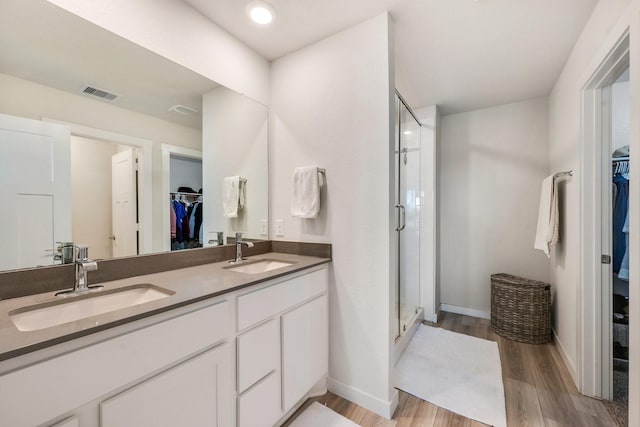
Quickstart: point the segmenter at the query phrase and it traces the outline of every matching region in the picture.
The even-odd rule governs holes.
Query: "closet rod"
[[[622,157],[612,158],[612,162],[618,162],[625,161],[629,161],[629,156],[624,156],[626,157]]]

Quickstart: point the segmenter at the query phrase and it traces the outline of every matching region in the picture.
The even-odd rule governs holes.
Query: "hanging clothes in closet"
[[[187,216],[187,207],[184,202],[179,200],[173,199],[171,201],[171,205],[174,211],[175,217],[175,238],[173,238],[173,223],[171,224],[172,232],[172,240],[171,249],[174,250],[185,249],[184,240],[185,242],[185,226],[185,219]],[[188,231],[187,236],[188,238]]]
[[[629,242],[628,238],[629,228],[629,181],[628,176],[629,166],[628,147],[625,154],[614,153],[613,166],[613,176],[612,199],[613,203],[612,218],[612,256],[613,286],[612,305],[613,313],[612,336],[614,369],[620,369],[628,363],[629,329],[629,305],[628,292],[629,270]]]
[[[613,215],[612,219],[613,233],[613,269],[619,279],[629,282],[629,259],[628,255],[629,245],[629,195],[628,191],[629,183],[629,147],[625,146],[620,148],[613,153]]]
[[[201,200],[198,200],[191,205],[188,209],[189,227],[189,233],[188,240],[197,243],[202,243],[201,233],[202,217],[202,206],[203,204]]]
[[[628,188],[629,180],[621,173],[616,173],[613,178],[613,184],[615,189],[614,193],[613,216],[612,220],[613,230],[613,234],[612,238],[613,242],[613,273],[619,273],[624,255],[627,251],[627,240],[626,235],[623,229],[628,215]]]
[[[170,203],[171,250],[178,250],[202,247],[202,196],[198,193],[172,193],[172,199]],[[185,199],[190,198],[193,200],[194,196],[198,199],[192,202]]]

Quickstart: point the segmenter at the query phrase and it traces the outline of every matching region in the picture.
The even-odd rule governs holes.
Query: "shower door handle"
[[[396,231],[400,231],[404,230],[406,223],[406,217],[405,208],[402,204],[398,204],[394,206],[399,209],[399,223],[400,223],[397,228],[396,226]]]

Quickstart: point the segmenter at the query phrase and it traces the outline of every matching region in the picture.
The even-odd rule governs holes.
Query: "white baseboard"
[[[432,323],[437,323],[440,316],[440,307],[438,307],[437,311],[434,313],[424,313],[424,320],[425,320]]]
[[[434,322],[437,323],[441,320],[442,316],[442,304],[439,304],[435,314],[435,318]]]
[[[391,419],[393,416],[398,406],[399,402],[399,390],[394,388],[390,406],[389,411],[390,416],[386,417],[386,418]]]
[[[390,401],[385,401],[360,390],[331,378],[328,378],[328,390],[333,393],[347,400],[388,419],[391,419],[397,407],[399,396],[398,391],[394,389],[394,392]]]
[[[580,390],[579,384],[578,382],[577,371],[575,366],[568,356],[559,338],[556,333],[556,332],[552,327],[552,333],[554,342],[564,363],[567,368],[572,379],[578,390]]]
[[[479,310],[447,304],[441,304],[440,309],[442,311],[474,317],[486,319],[491,319],[490,311]]]

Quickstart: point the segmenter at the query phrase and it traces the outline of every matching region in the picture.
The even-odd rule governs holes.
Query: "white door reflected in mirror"
[[[114,257],[121,257],[134,255],[138,255],[137,220],[137,212],[136,163],[135,150],[130,148],[112,156],[112,213],[113,233],[114,239],[112,240]]]
[[[27,119],[0,114],[0,197],[4,206],[0,211],[0,222],[3,226],[3,244],[0,250],[0,270],[31,267],[35,265],[50,265],[54,263],[54,248],[57,242],[69,241],[71,236],[70,173],[70,137],[69,130],[63,126]]]

